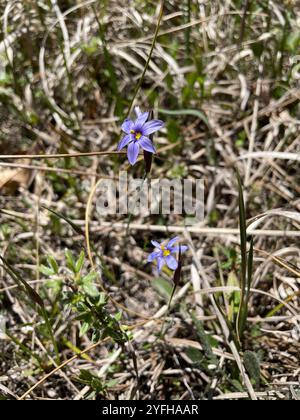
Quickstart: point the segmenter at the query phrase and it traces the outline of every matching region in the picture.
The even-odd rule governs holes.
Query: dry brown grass
[[[92,257],[104,288],[110,297],[109,312],[114,313],[121,308],[123,312],[122,322],[132,333],[131,347],[121,347],[108,338],[92,346],[90,334],[79,337],[79,323],[64,306],[61,294],[57,296],[39,267],[50,254],[58,261],[64,290],[68,288],[69,274],[65,267],[64,249],[68,247],[77,257],[86,246],[84,236],[48,211],[44,206],[64,215],[84,231],[87,202],[95,184],[102,176],[114,178],[119,171],[129,168],[125,155],[97,155],[99,151],[114,152],[120,136],[120,123],[125,116],[149,55],[159,12],[157,2],[108,2],[88,1],[84,2],[58,1],[56,8],[46,1],[36,1],[1,2],[0,65],[0,157],[1,219],[0,234],[1,254],[43,298],[50,316],[61,359],[59,365],[43,320],[30,301],[1,267],[0,289],[0,395],[9,398],[56,399],[83,399],[91,390],[91,385],[76,381],[81,369],[94,372],[104,387],[90,398],[127,399],[299,399],[299,347],[300,327],[299,304],[299,123],[299,34],[300,10],[298,4],[284,6],[281,1],[252,1],[247,11],[239,1],[167,1],[153,54],[135,101],[143,108],[153,108],[155,115],[166,120],[166,128],[154,138],[159,151],[152,168],[152,177],[177,177],[203,178],[205,182],[206,214],[204,222],[187,230],[179,228],[180,216],[135,217],[126,236],[127,219],[122,217],[103,217],[98,214],[92,200],[89,215],[89,237]],[[234,168],[239,169],[244,181],[248,221],[261,215],[258,226],[251,225],[255,248],[252,290],[246,335],[242,349],[238,349],[227,328],[223,313],[229,313],[232,298],[238,296],[240,270],[238,216],[238,191]],[[164,239],[178,230],[191,249],[185,256],[182,279],[169,312],[165,297],[154,286],[155,273],[146,261],[151,239]],[[244,355],[250,351],[260,360],[260,384],[253,384],[253,373]],[[95,155],[53,159],[28,156],[90,153]],[[136,177],[142,177],[142,165],[138,164],[129,171]],[[192,314],[201,322],[206,334],[203,339]],[[136,356],[139,379],[137,383],[132,354]],[[20,158],[4,159],[2,155],[27,155]],[[212,355],[206,348],[208,338],[212,347]],[[166,328],[165,336],[160,335],[163,321]],[[83,270],[91,270],[88,259]]]

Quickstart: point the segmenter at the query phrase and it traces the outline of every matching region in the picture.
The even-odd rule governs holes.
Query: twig
[[[131,223],[130,229],[135,230],[158,232],[181,233],[186,231],[192,234],[200,234],[214,236],[222,236],[239,235],[239,229],[233,228],[217,228],[190,226],[186,227],[180,226],[167,226],[147,224]],[[254,229],[252,230],[248,229],[247,233],[254,236],[289,237],[300,237],[300,231],[282,230],[274,230]],[[112,229],[123,229],[125,230],[127,226],[126,223],[116,222],[102,222],[100,227],[95,227],[92,232],[99,232],[104,228],[108,227]]]

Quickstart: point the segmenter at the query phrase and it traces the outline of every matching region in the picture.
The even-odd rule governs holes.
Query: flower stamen
[[[135,140],[139,140],[141,138],[142,134],[141,132],[138,132],[132,129],[130,131],[131,134],[134,134],[135,138]]]
[[[163,256],[166,257],[170,255],[171,254],[170,250],[166,249],[164,245],[161,245],[161,249],[163,253]]]

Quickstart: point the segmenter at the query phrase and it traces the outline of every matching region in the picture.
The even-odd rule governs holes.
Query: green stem
[[[134,206],[136,206],[136,204],[140,198],[142,193],[144,184],[146,179],[147,179],[147,173],[145,172],[142,182],[140,191],[135,201]],[[126,237],[128,236],[129,232],[130,224],[132,220],[133,216],[133,214],[130,210],[128,217],[128,219],[126,229]]]
[[[177,285],[175,284],[174,283],[173,287],[168,303],[167,309],[163,319],[162,324],[159,335],[161,338],[164,334],[164,328],[166,323],[166,319],[171,306],[171,303],[174,296]]]
[[[53,346],[56,357],[56,363],[59,365],[61,363],[60,358],[60,356],[57,344],[55,339],[50,321],[47,313],[45,308],[41,308],[41,314],[44,319],[49,335]]]
[[[150,62],[154,49],[159,30],[163,15],[164,1],[164,0],[161,2],[159,16],[151,47],[150,52],[148,57],[140,79],[136,87],[127,113],[126,118],[128,117],[131,111],[132,107],[137,95],[140,88],[142,84],[147,70],[149,66]]]

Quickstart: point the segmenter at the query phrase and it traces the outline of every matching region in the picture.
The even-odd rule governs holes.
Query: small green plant
[[[79,336],[83,337],[86,333],[91,332],[91,338],[94,343],[106,337],[110,337],[119,344],[125,344],[128,339],[127,334],[119,323],[123,314],[119,312],[115,315],[111,315],[107,309],[108,299],[107,295],[99,291],[96,282],[98,275],[94,270],[84,275],[85,255],[83,251],[80,254],[77,261],[69,250],[65,250],[66,266],[60,269],[66,272],[67,279],[65,285],[65,290],[63,292],[63,305],[65,309],[71,309],[74,314],[76,319],[80,321],[80,327]],[[51,277],[59,274],[59,268],[58,264],[52,256],[47,257],[48,266],[41,265],[40,270],[42,273]]]
[[[116,385],[117,381],[113,380],[105,382],[98,377],[97,377],[96,373],[88,371],[84,369],[80,369],[80,374],[75,380],[80,383],[86,385],[90,387],[90,389],[85,395],[85,399],[91,399],[98,395],[108,396],[107,395],[107,390],[115,385]]]

